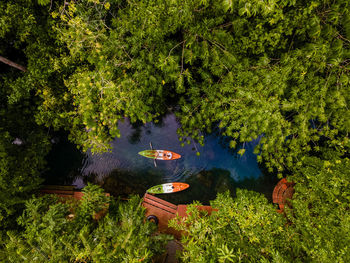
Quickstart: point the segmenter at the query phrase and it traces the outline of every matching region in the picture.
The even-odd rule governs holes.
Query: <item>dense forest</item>
[[[0,262],[150,262],[164,250],[164,243],[172,237],[155,234],[155,225],[145,221],[139,197],[132,197],[127,203],[105,196],[102,189],[93,185],[87,186],[81,204],[59,202],[53,197],[35,195],[43,182],[43,171],[47,168],[46,157],[50,150],[51,131],[66,131],[70,141],[83,151],[104,152],[110,150],[110,141],[120,135],[117,122],[127,116],[132,122],[157,122],[169,111],[174,112],[180,123],[179,140],[193,139],[203,144],[203,135],[218,127],[223,135],[232,138],[228,146],[235,148],[260,137],[255,150],[259,163],[273,176],[295,181],[295,194],[284,214],[276,214],[276,208],[263,196],[255,192],[237,189],[235,197],[222,193],[211,203],[218,211],[207,217],[193,207],[189,216],[183,220],[173,220],[169,225],[188,232],[181,240],[184,247],[180,257],[181,262],[350,262],[350,139],[350,2],[346,0],[180,0],[70,0],[1,0],[0,6],[0,85]],[[101,220],[94,220],[94,215],[108,204],[108,214]],[[244,154],[244,147],[238,153]]]

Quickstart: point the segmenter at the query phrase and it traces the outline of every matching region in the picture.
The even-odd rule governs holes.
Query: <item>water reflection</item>
[[[49,168],[43,173],[43,178],[45,178],[44,184],[51,185],[71,185],[73,184],[84,185],[82,179],[84,178],[81,174],[81,163],[86,161],[85,156],[77,149],[75,145],[67,141],[67,134],[63,133],[62,134],[58,133],[52,140],[52,149],[46,158],[47,163]]]
[[[226,138],[213,134],[205,136],[205,143],[203,147],[191,140],[191,143],[182,147],[175,131],[180,127],[174,115],[170,114],[163,118],[161,123],[156,125],[152,123],[131,125],[127,119],[118,125],[121,132],[121,137],[115,139],[112,143],[113,152],[93,155],[88,152],[80,173],[85,177],[85,181],[76,181],[80,186],[88,180],[101,183],[107,192],[117,195],[126,195],[130,193],[138,193],[142,195],[148,188],[156,184],[178,181],[190,183],[190,188],[184,192],[168,195],[162,195],[163,198],[174,203],[187,203],[196,200],[206,203],[210,200],[215,198],[217,192],[229,190],[233,193],[235,188],[242,182],[249,181],[255,182],[262,174],[258,166],[253,150],[258,141],[245,144],[246,153],[241,157],[236,151],[227,148]],[[157,167],[153,165],[153,160],[141,156],[137,153],[150,147],[150,141],[155,149],[166,149],[182,154],[182,159],[171,161],[157,161]],[[200,156],[195,155],[198,149]]]

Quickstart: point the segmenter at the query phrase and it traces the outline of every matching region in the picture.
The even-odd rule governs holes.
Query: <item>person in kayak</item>
[[[169,151],[166,156],[169,160],[172,159],[172,155]]]
[[[172,158],[172,154],[169,152],[168,152],[165,154],[163,154],[163,151],[157,151],[156,154],[155,158],[158,159],[156,158],[162,159],[166,159],[171,160]]]

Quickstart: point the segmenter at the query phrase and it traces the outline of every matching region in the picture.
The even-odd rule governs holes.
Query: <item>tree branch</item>
[[[8,65],[18,69],[24,72],[28,71],[27,70],[25,67],[15,63],[1,56],[0,57],[0,61],[6,64],[8,64]]]

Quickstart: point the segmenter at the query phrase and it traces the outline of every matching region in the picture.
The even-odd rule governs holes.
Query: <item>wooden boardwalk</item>
[[[66,203],[64,202],[71,200],[75,200],[79,201],[83,198],[84,194],[84,193],[79,190],[78,190],[73,186],[68,186],[70,185],[65,186],[59,185],[47,185],[40,189],[40,194],[54,194],[59,197],[60,197],[60,202]],[[106,207],[97,213],[96,212],[93,216],[95,220],[98,220],[105,216],[108,210],[108,204],[106,204]],[[111,195],[109,193],[105,193],[106,197]]]
[[[43,194],[54,194],[60,197],[65,198],[73,198],[79,200],[81,200],[84,194],[79,190],[78,190],[74,188],[76,187],[67,185],[68,186],[56,185],[47,185],[40,189],[40,193]]]
[[[273,199],[273,203],[277,203],[279,205],[279,209],[276,212],[283,213],[286,203],[289,206],[288,199],[291,199],[294,193],[294,188],[292,187],[296,184],[292,182],[289,182],[284,178],[278,182],[273,191],[272,197]]]
[[[158,220],[158,228],[159,232],[170,234],[174,235],[176,238],[180,238],[183,233],[172,228],[168,228],[168,221],[176,217],[176,215],[183,217],[187,217],[187,205],[175,205],[147,193],[143,196],[143,201],[142,205],[146,208],[146,217],[149,218],[155,216]],[[198,209],[207,211],[209,215],[214,209],[210,206],[198,206]]]

